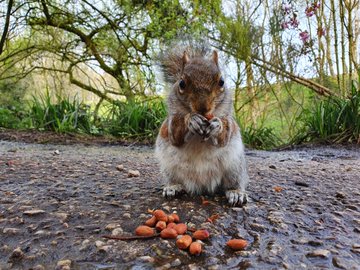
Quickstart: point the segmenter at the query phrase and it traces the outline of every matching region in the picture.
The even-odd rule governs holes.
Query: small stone
[[[125,213],[124,212],[123,217],[126,218],[130,219],[131,218],[131,214],[129,213]]]
[[[139,177],[140,176],[140,172],[137,170],[130,170],[128,171],[128,175],[129,179],[131,177]]]
[[[56,270],[70,270],[71,268],[72,261],[70,260],[61,260],[57,262]]]
[[[20,231],[20,229],[8,227],[9,228],[4,228],[3,230],[3,234],[14,235],[19,233]]]
[[[181,265],[182,263],[180,259],[178,258],[174,260],[171,264],[172,267],[176,267]]]
[[[55,150],[54,153],[56,155],[60,155],[60,151],[59,150]]]
[[[65,222],[68,218],[69,215],[67,213],[60,212],[53,214],[63,222]]]
[[[98,240],[99,241],[95,241],[95,246],[98,248],[100,248],[106,244],[102,241]]]
[[[19,260],[23,258],[24,256],[24,254],[20,247],[16,247],[18,248],[14,249],[9,259],[11,260],[9,261]]]
[[[35,270],[45,270],[45,267],[44,266],[39,264],[39,265],[34,266],[32,269]]]
[[[122,205],[122,207],[123,207],[125,211],[129,211],[131,209],[131,205]]]
[[[142,256],[137,259],[140,261],[146,263],[152,263],[156,260],[152,257],[150,256]]]
[[[121,165],[116,166],[116,169],[119,171],[124,171],[124,165],[120,164]]]
[[[23,212],[23,214],[30,216],[38,215],[40,214],[44,214],[45,212],[44,210],[38,209],[34,209],[32,210],[28,210]]]
[[[105,246],[101,246],[99,249],[99,251],[102,251],[108,253],[111,251],[112,247],[111,245],[103,245]]]
[[[276,169],[276,166],[274,165],[270,165],[269,168],[272,169]]]
[[[312,257],[317,257],[328,258],[330,256],[330,252],[329,250],[321,249],[317,249],[312,252],[308,253],[307,256]]]
[[[111,231],[115,229],[115,228],[121,226],[119,224],[115,223],[111,223],[107,225],[106,224],[105,230]]]
[[[113,229],[111,234],[115,236],[118,236],[123,234],[123,232],[122,228],[118,227],[118,228]]]

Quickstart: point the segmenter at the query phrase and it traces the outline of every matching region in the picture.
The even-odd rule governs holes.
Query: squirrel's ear
[[[213,50],[212,58],[216,65],[218,66],[218,54],[216,50]]]
[[[185,51],[184,51],[182,59],[183,64],[182,67],[184,70],[184,66],[189,62],[189,57],[187,52]]]

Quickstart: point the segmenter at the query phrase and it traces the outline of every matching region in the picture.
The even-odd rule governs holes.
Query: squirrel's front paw
[[[183,186],[179,184],[174,184],[176,185],[171,185],[164,187],[162,195],[167,198],[176,196],[177,195],[181,192],[183,191]]]
[[[213,117],[209,122],[209,124],[207,128],[205,129],[204,138],[205,141],[212,137],[214,144],[217,144],[217,136],[222,132],[223,128],[222,122],[220,118],[216,117]]]
[[[247,194],[238,189],[233,189],[235,190],[227,190],[225,193],[227,199],[229,204],[232,206],[240,205],[244,205],[248,201]]]
[[[206,128],[208,125],[207,119],[203,116],[199,114],[194,113],[189,116],[188,123],[188,128],[191,133],[201,135],[199,136],[203,136],[205,133]]]

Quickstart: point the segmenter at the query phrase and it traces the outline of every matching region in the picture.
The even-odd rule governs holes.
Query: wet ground
[[[318,147],[279,152],[247,151],[247,156],[251,181],[248,191],[250,200],[245,207],[228,207],[223,196],[190,198],[185,195],[178,199],[168,200],[162,198],[158,169],[151,147],[83,145],[46,145],[0,141],[0,269],[183,269],[360,269],[360,148],[349,148]],[[163,209],[169,212],[177,211],[182,221],[192,226],[209,230],[212,238],[204,241],[203,252],[200,256],[194,257],[176,247],[175,241],[156,238],[145,240],[122,241],[105,239],[102,235],[133,235],[134,229],[149,217],[148,209]],[[250,242],[246,250],[235,252],[226,247],[226,240],[240,237]],[[129,170],[138,170],[141,176],[129,177]],[[217,214],[219,218],[210,223],[207,218]]]

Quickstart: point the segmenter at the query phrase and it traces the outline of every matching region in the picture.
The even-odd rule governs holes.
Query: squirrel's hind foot
[[[227,197],[228,202],[231,206],[242,205],[246,204],[248,200],[248,198],[247,194],[239,189],[234,189],[232,190],[227,190],[225,193],[226,199]]]
[[[179,194],[184,190],[183,186],[179,184],[174,184],[176,185],[171,185],[164,187],[163,192],[163,197],[164,197],[168,198],[173,197]]]

